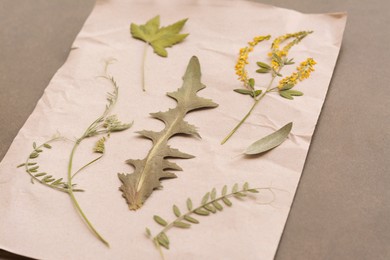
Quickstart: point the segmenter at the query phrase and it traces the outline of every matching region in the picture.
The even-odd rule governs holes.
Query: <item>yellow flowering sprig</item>
[[[240,49],[239,55],[235,68],[236,74],[241,82],[243,82],[244,86],[250,92],[246,92],[250,95],[255,95],[254,91],[253,93],[255,83],[253,78],[248,78],[248,74],[246,69],[246,65],[249,63],[248,60],[249,53],[253,51],[255,46],[262,41],[270,39],[270,35],[266,35],[268,36],[258,36],[254,37],[252,41],[248,42],[248,46],[244,47]]]
[[[280,95],[281,96],[288,99],[293,99],[293,96],[301,96],[304,94],[301,92],[296,90],[292,90],[293,87],[299,82],[310,77],[311,72],[315,71],[314,66],[316,63],[313,58],[307,58],[305,61],[301,62],[301,64],[297,67],[297,71],[279,81],[279,85],[277,87],[278,91]]]
[[[257,73],[271,73],[271,79],[267,87],[262,87],[262,89],[256,89],[255,84],[255,79],[248,77],[248,73],[246,69],[246,65],[249,64],[248,59],[249,54],[259,42],[270,39],[271,35],[255,37],[252,42],[249,42],[247,47],[241,48],[235,69],[238,78],[243,84],[243,88],[233,90],[236,92],[242,94],[252,96],[254,103],[248,113],[243,118],[222,141],[221,144],[223,144],[233,135],[249,116],[261,99],[267,94],[271,92],[279,92],[280,96],[289,99],[293,99],[293,96],[300,96],[304,93],[292,89],[297,83],[309,77],[314,70],[314,66],[316,63],[313,58],[308,58],[297,67],[297,71],[279,81],[278,86],[273,86],[276,77],[283,77],[281,71],[284,66],[294,64],[293,58],[288,58],[289,52],[293,46],[298,44],[307,36],[313,32],[311,31],[302,31],[294,33],[289,33],[275,38],[271,45],[271,51],[267,54],[270,58],[269,62],[257,62],[259,69],[256,70]],[[281,47],[282,43],[285,46]]]

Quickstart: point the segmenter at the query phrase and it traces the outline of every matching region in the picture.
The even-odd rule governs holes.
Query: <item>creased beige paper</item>
[[[234,206],[209,217],[199,218],[202,223],[187,230],[170,230],[171,250],[165,252],[167,259],[272,259],[276,251],[302,171],[312,135],[326,95],[339,51],[346,19],[346,14],[305,14],[252,2],[229,0],[198,1],[194,0],[148,1],[100,0],[74,43],[74,48],[67,61],[55,75],[35,109],[17,136],[0,166],[0,248],[39,259],[159,259],[158,252],[144,234],[146,225],[155,233],[160,229],[152,219],[154,213],[172,220],[171,205],[183,206],[188,195],[196,202],[208,190],[247,181],[257,187],[275,187],[275,199],[270,205],[263,205],[273,197],[264,191],[256,200],[233,201]],[[196,155],[195,159],[179,161],[184,170],[178,173],[179,178],[163,182],[164,189],[153,193],[141,210],[130,212],[118,189],[120,184],[116,173],[133,171],[123,162],[129,158],[143,158],[152,144],[133,132],[144,129],[161,129],[163,124],[149,117],[150,112],[164,111],[174,106],[174,101],[165,96],[166,92],[174,91],[182,85],[181,78],[192,55],[198,56],[202,70],[202,82],[208,86],[201,94],[219,104],[218,109],[201,111],[187,116],[188,121],[198,127],[203,139],[177,137],[169,141],[171,145],[185,152]],[[107,143],[107,153],[103,159],[78,176],[76,182],[87,191],[77,194],[77,198],[92,223],[111,244],[111,248],[106,247],[92,235],[74,209],[67,195],[30,182],[28,175],[16,167],[31,151],[32,141],[42,143],[58,131],[71,139],[81,135],[83,131],[104,109],[106,92],[110,90],[110,84],[98,77],[103,74],[104,60],[108,58],[116,58],[117,62],[110,67],[110,73],[115,77],[120,88],[120,95],[115,111],[123,121],[135,121],[133,128],[128,131],[112,135]],[[234,73],[234,67],[239,49],[255,36],[270,34],[274,37],[301,30],[315,31],[289,52],[297,63],[311,56],[317,61],[316,70],[311,77],[296,87],[306,94],[292,101],[273,95],[268,95],[232,139],[222,147],[219,143],[251,107],[251,99],[231,91],[241,86]],[[191,34],[184,42],[167,50],[169,55],[166,60],[150,52],[147,57],[146,76],[147,93],[141,91],[141,66],[143,43],[130,37],[129,28],[131,22],[142,24],[159,13],[162,26],[189,17],[183,31]],[[288,140],[279,147],[260,157],[249,159],[240,155],[249,144],[291,121],[295,124]],[[41,157],[41,166],[59,177],[65,176],[70,143],[58,143]],[[80,166],[91,158],[92,140],[85,143],[78,152],[76,164]],[[253,62],[265,58],[270,43],[261,43],[251,57]]]

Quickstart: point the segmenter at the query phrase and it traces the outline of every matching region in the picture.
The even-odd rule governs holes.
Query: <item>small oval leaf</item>
[[[192,226],[189,224],[184,222],[178,221],[176,221],[172,224],[176,227],[181,228],[189,228]]]
[[[288,136],[291,131],[293,124],[294,123],[290,122],[278,130],[271,134],[257,141],[252,144],[245,150],[245,154],[249,155],[253,155],[262,153],[270,150],[278,146],[286,140]]]
[[[189,197],[187,200],[187,204],[186,202],[187,206],[187,208],[190,212],[191,211],[193,207],[192,201]]]
[[[207,211],[203,209],[196,209],[194,212],[194,213],[199,215],[206,216],[210,214],[209,211]]]
[[[216,194],[216,190],[214,187],[211,192],[210,198],[212,199],[210,200],[215,200],[216,196],[217,192]]]
[[[201,203],[202,205],[206,203],[207,203],[208,200],[210,195],[210,192],[207,192],[202,199]]]
[[[168,223],[162,218],[156,215],[154,215],[153,218],[157,223],[165,227],[165,225],[166,227]]]
[[[247,95],[251,95],[251,96],[253,95],[253,91],[245,89],[235,89],[232,91],[234,91],[240,94]]]
[[[257,65],[261,68],[267,69],[271,69],[271,67],[267,64],[263,62],[257,62]]]
[[[225,196],[227,192],[227,185],[224,185],[222,191],[222,196]]]
[[[231,205],[232,207],[232,203],[228,198],[224,197],[223,199],[222,197],[222,200],[226,205],[230,207]]]
[[[181,213],[179,209],[176,205],[173,205],[173,211],[176,217],[180,217],[181,215]]]
[[[186,221],[196,224],[199,224],[199,221],[196,219],[188,215],[185,215],[184,218]]]

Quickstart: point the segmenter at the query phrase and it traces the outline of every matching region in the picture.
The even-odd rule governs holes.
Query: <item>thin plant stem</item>
[[[149,43],[146,43],[144,47],[143,57],[142,68],[142,87],[143,91],[146,91],[145,82],[145,66],[147,54]]]
[[[90,165],[97,161],[103,157],[103,155],[100,156],[86,164],[78,170],[72,175],[72,180],[76,175],[77,174],[84,169]]]
[[[75,196],[74,195],[72,188],[72,173],[73,159],[76,151],[78,147],[81,142],[85,137],[85,135],[83,135],[83,137],[77,140],[72,150],[69,161],[68,166],[68,193],[74,206],[95,236],[100,240],[107,246],[109,247],[109,243],[103,238],[93,226],[81,208]]]
[[[254,109],[263,97],[265,97],[265,95],[272,91],[271,87],[276,77],[277,76],[273,74],[270,82],[266,89],[260,96],[252,98],[254,99],[254,103],[248,112],[241,120],[222,141],[221,144],[222,145],[227,142],[246,120],[251,114]]]

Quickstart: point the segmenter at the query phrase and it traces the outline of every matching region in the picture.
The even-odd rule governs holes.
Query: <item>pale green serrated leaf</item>
[[[245,154],[249,155],[253,155],[262,153],[270,150],[278,146],[286,140],[288,136],[291,131],[293,124],[294,123],[290,122],[278,130],[271,134],[264,137],[250,145],[245,151]]]
[[[158,132],[150,131],[140,131],[139,133],[153,142],[153,146],[147,156],[141,160],[136,160],[130,159],[126,161],[135,168],[133,174],[117,174],[122,183],[120,189],[123,193],[123,196],[129,205],[129,209],[134,210],[140,208],[153,191],[161,187],[161,179],[174,178],[177,176],[166,169],[172,168],[172,164],[166,159],[170,157],[179,158],[193,158],[193,156],[172,148],[167,144],[169,139],[178,134],[182,134],[195,136],[199,136],[196,127],[184,121],[184,117],[191,111],[203,108],[213,108],[219,106],[210,100],[198,96],[197,92],[206,87],[201,82],[201,74],[199,61],[196,57],[192,57],[190,61],[183,79],[183,86],[176,91],[166,95],[176,100],[178,104],[176,107],[165,112],[151,113],[153,117],[164,122],[165,126],[163,130]],[[178,169],[175,165],[173,169]]]
[[[160,17],[156,16],[148,21],[145,25],[139,25],[132,23],[130,27],[130,31],[132,36],[137,39],[144,41],[152,46],[156,54],[157,54],[165,58],[168,54],[165,48],[170,47],[183,41],[189,34],[179,34],[188,19],[181,20],[171,25],[164,27],[159,28],[160,24]]]

